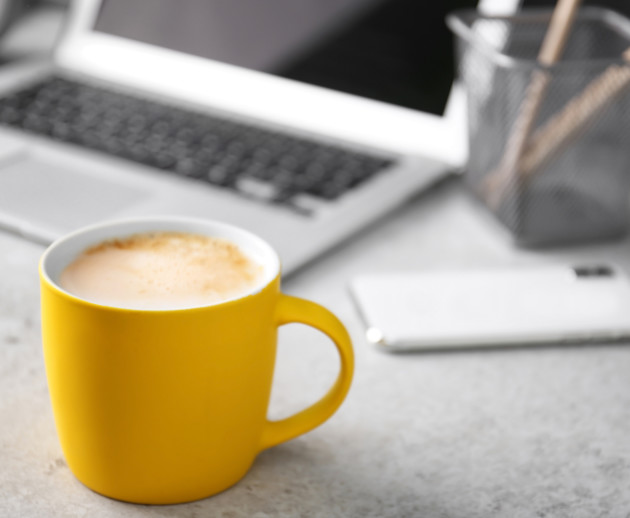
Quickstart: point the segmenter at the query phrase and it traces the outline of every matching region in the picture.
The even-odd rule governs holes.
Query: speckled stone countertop
[[[518,251],[485,212],[464,194],[457,181],[448,181],[290,278],[285,284],[285,291],[318,301],[333,310],[345,322],[354,340],[357,363],[355,380],[347,401],[333,418],[313,432],[261,454],[246,477],[233,488],[206,500],[175,506],[141,506],[117,502],[93,493],[74,478],[64,461],[56,435],[48,396],[41,349],[37,263],[43,247],[0,232],[0,517],[221,517],[225,518],[310,517],[447,517],[478,518],[563,517],[630,517],[630,345],[602,345],[391,355],[371,349],[364,340],[362,325],[348,295],[347,284],[354,274],[378,271],[412,271],[425,268],[487,266],[577,259],[611,260],[630,271],[630,241],[544,252]],[[333,349],[320,334],[299,325],[281,329],[277,370],[272,397],[271,417],[284,417],[320,397],[334,378],[337,364]]]

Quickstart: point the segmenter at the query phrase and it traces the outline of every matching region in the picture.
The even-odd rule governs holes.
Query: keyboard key
[[[278,193],[276,188],[274,185],[267,182],[261,181],[251,177],[240,177],[235,184],[238,191],[254,198],[266,201],[272,201],[276,198]]]

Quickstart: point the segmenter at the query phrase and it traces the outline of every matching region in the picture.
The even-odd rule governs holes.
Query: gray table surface
[[[630,346],[602,345],[391,355],[370,348],[364,338],[362,325],[348,295],[347,284],[354,274],[379,271],[416,271],[429,268],[486,266],[582,259],[611,260],[630,271],[630,241],[534,252],[516,249],[495,222],[453,180],[445,182],[288,279],[284,291],[325,304],[343,320],[353,337],[357,363],[354,384],[344,405],[327,423],[302,437],[262,453],[246,477],[234,487],[212,498],[176,506],[141,506],[117,502],[93,493],[76,480],[67,467],[58,444],[47,389],[41,349],[37,263],[43,247],[0,232],[0,517],[338,517],[629,517],[630,507]],[[321,396],[335,376],[337,365],[333,348],[320,334],[301,325],[282,328],[270,417],[286,416]]]

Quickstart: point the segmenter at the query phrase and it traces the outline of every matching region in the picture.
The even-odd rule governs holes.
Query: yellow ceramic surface
[[[257,293],[217,305],[183,310],[129,310],[92,304],[62,291],[44,270],[43,261],[40,266],[43,342],[47,377],[58,434],[67,463],[77,478],[94,491],[121,500],[140,503],[161,504],[184,502],[207,497],[228,488],[244,476],[259,452],[304,433],[328,419],[342,402],[350,386],[353,368],[352,346],[345,328],[333,314],[315,303],[282,294],[279,290],[279,274]],[[266,419],[275,361],[277,326],[290,322],[302,322],[329,334],[339,351],[341,368],[337,382],[320,401],[296,415],[274,423]]]

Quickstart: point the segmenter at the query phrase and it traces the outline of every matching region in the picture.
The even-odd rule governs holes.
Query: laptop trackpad
[[[10,227],[16,226],[18,230],[28,229],[29,233],[39,234],[43,237],[58,234],[109,217],[148,196],[148,191],[87,174],[80,170],[58,165],[33,157],[26,157],[22,160],[10,163],[0,168],[0,220],[5,215],[7,221],[0,221]]]

